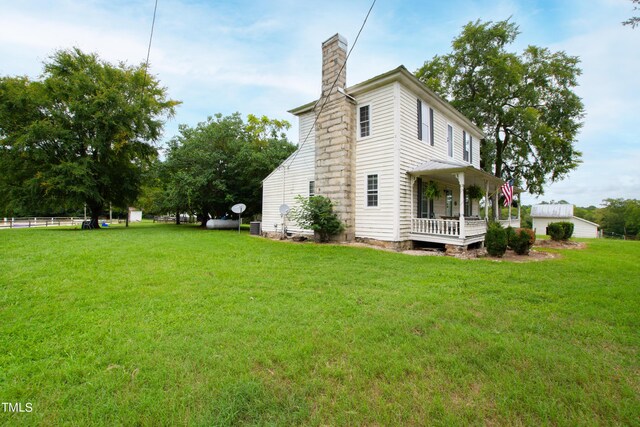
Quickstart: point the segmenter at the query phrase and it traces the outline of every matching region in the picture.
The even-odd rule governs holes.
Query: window
[[[366,137],[370,135],[370,105],[360,107],[359,112],[360,136],[361,137]]]
[[[472,163],[473,163],[473,139],[471,135],[469,135],[469,162]]]
[[[445,198],[445,216],[452,217],[453,215],[453,194],[451,190],[444,190]]]
[[[378,206],[378,174],[373,174],[371,175],[367,175],[367,207],[374,207]]]
[[[453,127],[450,125],[448,125],[447,132],[447,137],[448,155],[449,157],[453,157]]]
[[[469,137],[465,131],[463,131],[463,160],[465,161],[469,161],[469,146],[468,148],[469,141]]]
[[[434,199],[426,196],[424,187],[422,185],[422,179],[419,182],[419,190],[420,194],[419,199],[419,212],[418,217],[423,218],[435,218],[434,203]]]
[[[434,131],[433,127],[434,117],[434,111],[426,105],[419,99],[417,99],[417,112],[418,136],[418,140],[424,141],[428,143],[433,146],[434,144]]]
[[[464,204],[465,202],[464,211],[464,215],[468,217],[473,215],[472,212],[472,202],[466,190],[465,189],[464,198]]]
[[[309,198],[315,196],[315,181],[309,181]]]

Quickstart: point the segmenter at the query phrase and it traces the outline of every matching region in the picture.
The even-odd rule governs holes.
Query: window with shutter
[[[434,112],[432,108],[429,108],[429,125],[430,133],[429,137],[430,141],[430,145],[433,146],[434,144]]]
[[[418,140],[422,140],[422,103],[420,99],[417,99],[417,124]]]
[[[468,142],[468,137],[466,131],[463,131],[463,160],[465,161],[469,161]]]
[[[447,138],[448,156],[452,158],[453,156],[453,127],[450,125],[448,125],[447,130]]]
[[[418,140],[424,141],[433,146],[433,132],[432,128],[433,118],[433,110],[430,108],[419,99],[417,99],[417,104],[418,132]]]

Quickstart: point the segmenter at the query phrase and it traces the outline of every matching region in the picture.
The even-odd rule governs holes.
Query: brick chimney
[[[315,193],[330,198],[339,217],[346,226],[345,230],[338,240],[353,241],[355,237],[355,125],[356,115],[355,104],[345,94],[338,92],[346,87],[346,67],[347,43],[345,38],[337,33],[322,44],[322,99],[316,108],[316,115],[327,100],[317,120],[315,132],[316,141],[315,162]]]

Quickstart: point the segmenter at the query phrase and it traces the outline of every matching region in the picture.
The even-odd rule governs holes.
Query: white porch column
[[[521,222],[521,193],[518,193],[518,221],[521,227],[523,226]]]
[[[414,186],[417,179],[415,176],[411,176],[410,179],[410,189],[411,199],[410,208],[411,216],[410,218],[412,219],[417,217],[417,215],[414,210],[414,205],[416,201],[414,194]]]
[[[464,215],[465,209],[464,199],[465,201],[464,193],[464,189],[465,179],[464,172],[459,172],[461,173],[456,174],[460,186],[459,199],[459,219],[460,231],[459,238],[464,239],[466,235],[465,230],[465,220]]]

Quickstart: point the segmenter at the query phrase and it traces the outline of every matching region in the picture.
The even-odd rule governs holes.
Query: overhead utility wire
[[[144,92],[146,85],[150,53],[155,24],[158,1],[159,0],[155,0],[154,10],[150,35],[148,46],[147,54],[145,64],[145,71],[143,84],[142,88],[141,99],[141,103],[144,96]]]
[[[319,117],[328,101],[329,95],[332,91],[336,84],[338,79],[344,68],[352,52],[356,45],[362,31],[375,4],[377,0],[374,0],[371,5],[357,34],[353,44],[349,50],[343,64],[326,96],[322,93],[320,98],[314,105],[314,110],[323,98],[324,96],[324,101],[321,106],[319,111],[315,118],[315,119],[304,140],[288,163],[290,164],[286,167],[289,167],[292,161],[296,158],[298,154],[306,143],[311,133],[314,129]]]

